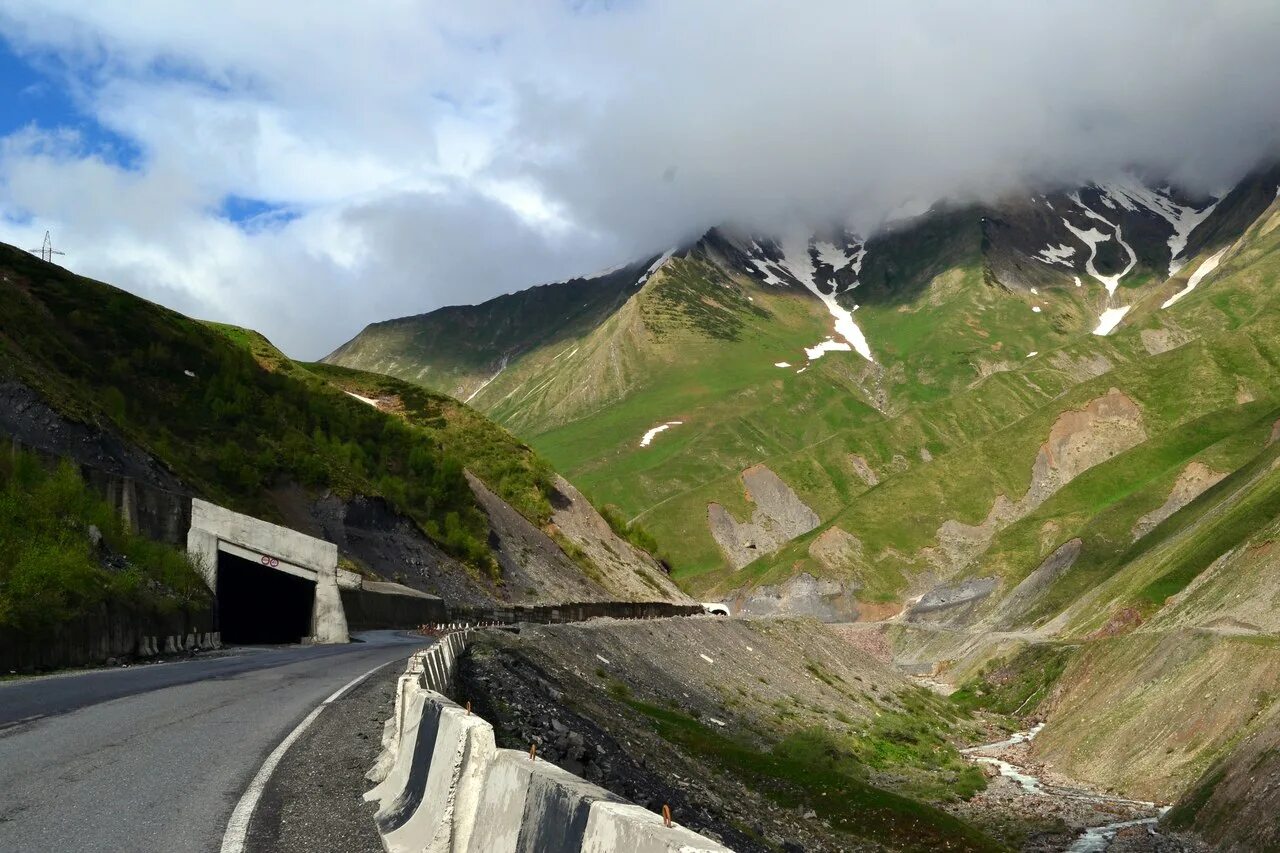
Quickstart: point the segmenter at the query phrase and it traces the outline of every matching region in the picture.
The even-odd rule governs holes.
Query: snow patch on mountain
[[[1196,269],[1183,289],[1174,294],[1162,304],[1160,308],[1168,308],[1196,288],[1200,282],[1217,268],[1228,247],[1223,248],[1208,258]]]
[[[1076,248],[1066,244],[1060,244],[1056,246],[1048,246],[1041,250],[1036,258],[1046,263],[1055,264],[1059,264],[1072,268],[1070,260],[1076,253]]]
[[[657,258],[638,279],[635,286],[639,287],[644,285],[653,273],[655,273],[672,255],[676,250],[674,248],[669,249]]]
[[[831,267],[834,272],[850,266],[855,274],[859,274],[864,256],[866,251],[864,246],[860,244],[855,246],[850,250],[840,248],[831,243],[823,241],[813,243],[818,255],[818,262]]]
[[[847,351],[851,351],[852,347],[848,343],[841,341],[836,341],[831,337],[829,337],[822,342],[812,347],[805,348],[806,355],[810,361],[815,360],[823,356],[826,352]]]
[[[580,347],[571,344],[567,346],[559,353],[552,358],[552,362],[561,358],[567,351],[566,361],[574,356]],[[572,346],[572,352],[569,351]]]
[[[845,340],[843,344],[830,338],[814,347],[805,349],[811,359],[816,358],[827,352],[839,350],[854,350],[870,361],[874,361],[868,342],[853,317],[852,312],[839,305],[835,293],[825,294],[814,280],[815,264],[811,245],[815,247],[819,255],[819,262],[833,266],[837,261],[842,269],[847,266],[859,273],[866,248],[859,244],[851,253],[839,249],[830,243],[813,243],[806,237],[794,237],[777,244],[779,260],[771,260],[758,242],[753,241],[745,248],[750,262],[764,277],[766,284],[777,285],[790,284],[781,276],[788,275],[822,301],[834,319],[834,332]],[[856,282],[847,289],[858,286]]]
[[[787,368],[791,367],[791,364],[785,361],[779,361],[774,364],[775,367],[780,368]]]
[[[345,391],[346,394],[373,407],[378,408],[378,402],[375,400],[349,391]]]
[[[1082,202],[1078,193],[1073,193],[1069,197],[1087,217],[1109,227],[1112,233],[1107,233],[1094,228],[1086,230],[1077,227],[1064,217],[1062,221],[1071,232],[1089,247],[1091,253],[1085,264],[1086,272],[1103,285],[1107,292],[1108,307],[1101,314],[1092,334],[1105,336],[1115,328],[1128,311],[1130,306],[1115,307],[1111,304],[1121,279],[1134,269],[1137,262],[1137,254],[1129,244],[1125,242],[1119,222],[1112,222]],[[1113,237],[1129,256],[1129,260],[1123,270],[1113,275],[1103,275],[1095,265],[1099,246]],[[1111,207],[1133,203],[1126,196],[1123,203],[1118,195]]]
[[[476,396],[505,370],[508,364],[509,356],[503,356],[498,369],[495,373],[479,385],[463,402],[468,403]]]
[[[1168,188],[1157,190],[1151,189],[1132,177],[1128,177],[1119,182],[1096,185],[1103,194],[1102,201],[1114,208],[1111,199],[1126,210],[1133,212],[1145,209],[1165,219],[1174,230],[1168,241],[1171,257],[1168,275],[1173,276],[1186,262],[1179,257],[1185,249],[1192,231],[1211,214],[1218,204],[1217,200],[1200,209],[1179,204],[1170,197]]]
[[[818,357],[824,352],[851,348],[870,361],[874,360],[864,335],[853,319],[852,312],[840,306],[834,294],[824,294],[813,279],[814,268],[808,239],[785,241],[780,247],[788,268],[798,281],[822,301],[834,318],[834,331],[848,343],[845,347],[831,347],[825,342],[812,349],[818,349],[819,356],[810,355],[810,359]],[[860,267],[861,261],[860,257],[856,260]]]
[[[1088,217],[1111,228],[1111,233],[1102,232],[1093,227],[1086,231],[1078,228],[1064,217],[1063,224],[1090,248],[1090,256],[1086,262],[1086,272],[1105,286],[1109,296],[1113,295],[1121,279],[1133,269],[1137,262],[1137,253],[1124,241],[1121,227],[1118,222],[1113,223],[1083,203],[1078,193],[1073,193],[1070,197]],[[1129,262],[1121,272],[1113,275],[1104,275],[1097,270],[1095,263],[1099,246],[1113,237],[1129,256]]]
[[[1099,324],[1093,331],[1093,335],[1105,336],[1109,334],[1120,322],[1130,309],[1131,306],[1124,306],[1116,308],[1110,308],[1104,311],[1100,318]]]
[[[647,447],[657,435],[673,426],[682,425],[683,421],[670,421],[657,426],[645,432],[640,442],[640,447]]]

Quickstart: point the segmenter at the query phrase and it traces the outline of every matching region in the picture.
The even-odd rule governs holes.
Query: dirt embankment
[[[1169,802],[1184,794],[1210,763],[1230,749],[1241,736],[1254,730],[1261,715],[1275,709],[1275,685],[1280,679],[1280,649],[1249,637],[1192,629],[1152,633],[1140,632],[1087,643],[1061,676],[1049,701],[1039,709],[1049,723],[1034,743],[1032,757],[1073,778],[1139,799]]]
[[[1252,735],[1246,736],[1228,756],[1211,766],[1173,809],[1167,819],[1170,825],[1191,830],[1214,843],[1216,849],[1236,853],[1263,850],[1280,850],[1280,710],[1273,708]]]
[[[600,582],[615,601],[662,601],[685,603],[693,601],[677,587],[661,564],[649,554],[617,535],[608,523],[588,500],[568,481],[557,476],[555,483],[556,493],[552,498],[554,528],[582,550],[586,558],[600,570]]]
[[[1227,476],[1227,472],[1216,471],[1197,461],[1193,461],[1180,473],[1167,499],[1161,506],[1139,518],[1132,531],[1131,536],[1135,541],[1145,535],[1212,486]]]
[[[553,517],[547,530],[540,529],[491,491],[480,479],[467,472],[468,483],[490,521],[490,545],[502,569],[503,582],[495,597],[519,604],[540,604],[570,602],[636,601],[690,603],[690,599],[677,589],[654,559],[617,536],[601,516],[572,485],[558,477]]]
[[[944,701],[920,690],[894,669],[840,640],[815,620],[695,617],[626,622],[606,620],[559,626],[523,626],[519,635],[481,631],[460,666],[457,694],[495,725],[504,746],[525,749],[537,742],[540,755],[653,810],[670,803],[678,822],[719,839],[740,852],[884,850],[866,839],[866,826],[838,810],[858,796],[884,797],[887,807],[908,809],[921,827],[915,848],[942,826],[957,838],[957,849],[983,849],[972,840],[980,834],[942,811],[883,792],[843,789],[835,801],[805,787],[809,780],[771,775],[798,759],[775,751],[789,737],[856,737],[859,730],[871,737],[892,718],[895,726],[917,713],[947,728],[953,719],[936,706]],[[900,783],[911,769],[868,770],[872,784]],[[964,764],[956,754],[956,763],[932,778],[945,785]],[[820,774],[822,759],[816,755],[802,766]]]

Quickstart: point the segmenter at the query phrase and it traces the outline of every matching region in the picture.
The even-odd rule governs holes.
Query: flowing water
[[[1015,733],[1005,740],[968,748],[960,751],[971,761],[996,767],[1000,774],[1014,782],[1027,795],[1056,797],[1073,800],[1157,810],[1155,803],[1139,801],[1099,794],[1072,787],[1048,784],[1024,768],[1005,760],[980,753],[1005,749],[1032,741],[1043,727],[1043,722],[1028,731]],[[1155,816],[1127,819],[1085,829],[1068,849],[1068,853],[1103,853],[1121,829],[1144,825],[1153,826],[1169,807],[1159,808]]]

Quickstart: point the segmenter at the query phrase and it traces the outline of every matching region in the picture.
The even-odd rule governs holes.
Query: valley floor
[[[996,835],[1005,835],[994,827],[1007,827],[1006,831],[1028,826],[1046,827],[1032,831],[1020,845],[1025,853],[1045,853],[1064,850],[1070,853],[1102,853],[1108,851],[1159,851],[1167,853],[1209,850],[1195,839],[1171,836],[1160,830],[1158,820],[1167,810],[1167,806],[1112,796],[1059,774],[1030,758],[1029,747],[1043,724],[995,742],[973,746],[962,751],[968,759],[983,766],[991,779],[986,789],[951,810],[968,822],[987,827]]]

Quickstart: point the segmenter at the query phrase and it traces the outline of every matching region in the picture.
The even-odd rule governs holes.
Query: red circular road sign
[[[277,559],[263,555],[260,560],[263,565],[273,568],[279,567],[279,562]]]

